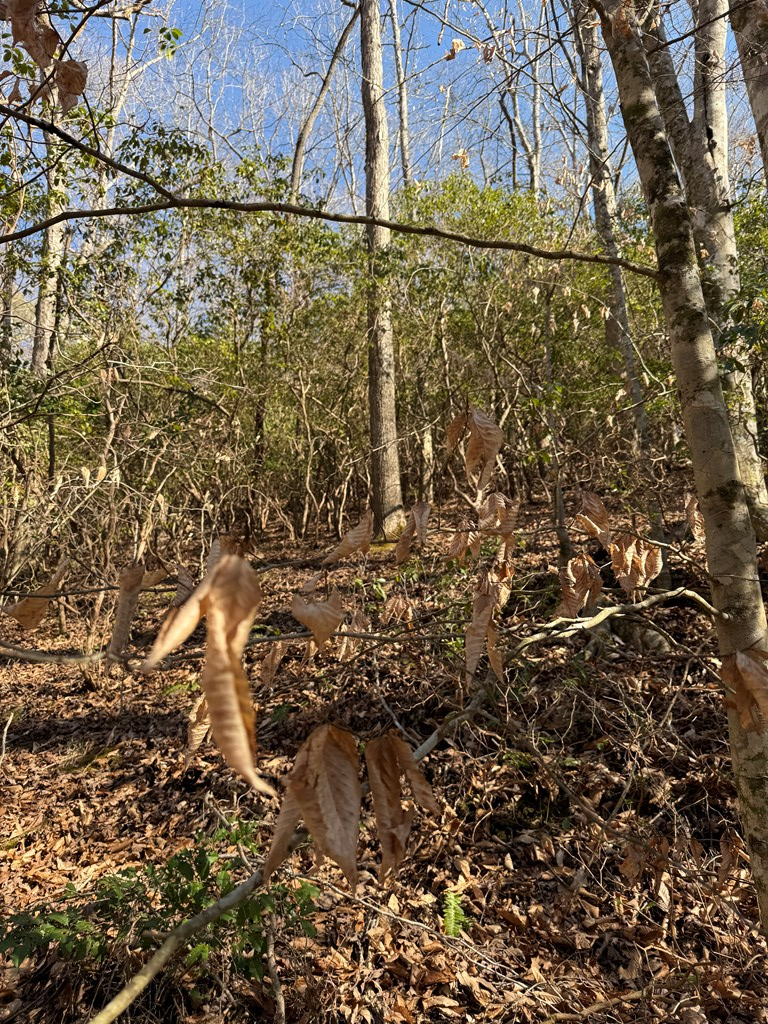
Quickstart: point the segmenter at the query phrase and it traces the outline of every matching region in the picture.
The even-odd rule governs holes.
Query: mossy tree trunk
[[[693,104],[691,118],[683,94],[679,74],[665,35],[661,11],[657,7],[651,31],[643,35],[658,102],[676,164],[682,174],[702,278],[703,291],[716,347],[725,339],[730,323],[728,304],[741,290],[728,163],[729,142],[728,137],[726,44],[728,0],[702,0],[695,7]],[[768,539],[768,492],[757,442],[757,418],[751,371],[752,353],[740,338],[734,336],[727,345],[733,364],[722,376],[730,423],[754,527],[760,540]]]
[[[713,603],[721,614],[716,623],[721,654],[766,645],[766,617],[757,573],[755,537],[719,375],[715,348],[703,291],[691,217],[661,115],[641,33],[629,8],[619,0],[611,0],[603,6],[596,4],[617,81],[621,108],[649,211],[658,262],[658,280],[699,502],[705,520],[707,557]],[[730,715],[730,738],[743,827],[752,859],[752,868],[764,930],[768,927],[768,732],[746,735],[736,715]]]

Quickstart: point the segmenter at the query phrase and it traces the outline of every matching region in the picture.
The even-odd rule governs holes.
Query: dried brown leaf
[[[495,604],[495,600],[492,595],[477,592],[474,597],[472,619],[465,632],[465,676],[468,685],[474,679],[474,675],[483,653],[486,636]]]
[[[300,816],[306,822],[318,851],[338,864],[354,889],[357,882],[357,844],[360,814],[361,788],[358,775],[359,763],[356,741],[350,733],[328,724],[316,728],[299,751],[288,780],[283,804],[276,827],[271,849],[264,866],[264,881],[286,857],[290,846],[290,837]]]
[[[206,563],[206,574],[209,575],[224,555],[235,555],[242,556],[243,552],[242,547],[236,535],[231,533],[222,533],[212,543]]]
[[[723,658],[721,673],[722,679],[734,690],[734,701],[743,728],[747,731],[763,732],[768,722],[768,670],[762,658],[757,653],[738,651]]]
[[[261,685],[267,686],[271,684],[274,679],[278,669],[289,647],[289,642],[277,640],[270,645],[270,650],[262,661],[260,668]]]
[[[465,455],[465,460],[468,477],[471,480],[476,470],[480,470],[477,482],[477,488],[481,491],[487,486],[493,473],[496,459],[503,443],[503,433],[500,427],[481,410],[474,408],[470,410],[469,424],[470,438]]]
[[[576,515],[575,520],[591,537],[596,537],[607,550],[612,539],[608,512],[601,498],[593,492],[583,492],[582,499],[582,511]]]
[[[498,642],[498,634],[494,626],[492,621],[488,624],[487,635],[487,651],[490,665],[498,679],[503,681],[504,677],[504,663],[503,656],[497,646]]]
[[[366,555],[370,548],[373,532],[373,512],[369,509],[357,525],[347,533],[336,548],[324,558],[321,564],[326,565],[359,551]]]
[[[394,594],[387,599],[380,615],[380,623],[387,624],[392,621],[401,621],[409,624],[413,619],[413,607],[410,601],[406,597],[401,594]]]
[[[128,567],[121,571],[119,579],[119,590],[112,636],[107,651],[109,657],[118,658],[122,655],[130,634],[130,630],[136,610],[145,572],[145,565],[141,563]]]
[[[51,577],[33,596],[24,598],[2,608],[3,613],[15,619],[23,629],[33,629],[39,626],[47,613],[52,595],[56,593],[66,573],[69,564],[68,559],[63,559]]]
[[[380,880],[384,879],[390,871],[395,871],[404,858],[406,844],[415,814],[415,808],[406,809],[401,802],[401,769],[393,739],[397,735],[391,732],[379,738],[369,741],[365,748],[365,756],[378,833],[382,851],[382,858],[379,874]]]
[[[416,536],[419,545],[422,549],[426,547],[427,541],[427,530],[428,522],[431,511],[431,503],[424,501],[419,501],[413,506],[412,513],[415,522]]]
[[[395,550],[395,563],[399,565],[409,558],[412,542],[416,534],[416,524],[412,509],[408,516],[405,528],[399,538]]]
[[[47,16],[43,11],[42,0],[7,0],[5,8],[5,16],[11,23],[13,44],[20,43],[39,67],[44,69],[50,67],[53,56],[61,42],[59,35],[52,27]]]
[[[468,417],[468,413],[462,413],[451,422],[446,429],[446,445],[447,455],[450,457],[461,439],[467,427]]]
[[[141,582],[141,590],[145,590],[150,589],[158,585],[168,578],[170,574],[166,567],[157,568],[159,569],[144,572]]]
[[[462,566],[466,559],[466,555],[470,540],[470,532],[465,530],[461,530],[454,533],[445,556],[446,559],[457,558]]]
[[[213,736],[226,762],[258,791],[274,797],[274,791],[254,770],[255,739],[254,730],[254,712],[247,679],[241,664],[242,654],[262,596],[256,573],[243,559],[235,555],[224,555],[187,600],[163,625],[148,657],[142,665],[144,672],[154,669],[172,649],[186,640],[203,616],[207,617],[206,655],[201,680],[208,706]]]
[[[291,790],[289,777],[288,788],[284,796],[279,814],[275,824],[270,850],[263,867],[263,880],[265,885],[274,871],[280,866],[290,853],[291,841],[296,828],[302,816],[302,812],[295,794]]]
[[[595,602],[602,590],[602,579],[599,568],[591,557],[584,552],[570,560],[559,572],[562,594],[562,600],[556,612],[557,616],[575,618],[584,606]]]
[[[327,601],[312,600],[308,601],[298,594],[293,595],[291,610],[293,617],[312,632],[314,640],[319,651],[337,629],[343,618],[344,610],[341,595],[335,588]]]
[[[704,518],[700,510],[698,500],[695,495],[687,493],[685,503],[685,517],[695,543],[702,543],[705,539],[705,531]]]
[[[631,596],[638,588],[646,587],[661,571],[663,564],[663,556],[660,548],[650,542],[626,533],[617,536],[615,541],[609,545],[613,569],[620,586]]]
[[[204,741],[210,729],[210,722],[205,694],[201,694],[190,711],[187,723],[187,741],[185,753],[185,764],[189,764],[192,758]]]
[[[55,80],[58,91],[59,104],[63,112],[66,113],[77,105],[80,96],[84,94],[87,81],[88,70],[85,63],[75,60],[59,61],[53,60]]]
[[[349,623],[345,625],[337,647],[337,657],[340,662],[346,662],[353,658],[359,650],[362,642],[360,638],[349,635],[351,633],[370,632],[371,624],[369,618],[361,608],[355,608]]]

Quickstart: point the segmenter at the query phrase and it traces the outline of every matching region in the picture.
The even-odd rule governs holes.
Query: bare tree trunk
[[[14,269],[10,245],[5,251],[2,269],[2,279],[0,283],[0,370],[7,369],[11,364],[13,357],[13,302],[15,279]]]
[[[400,29],[397,0],[390,0],[390,12],[393,34],[393,47],[398,91],[399,137],[403,183],[406,187],[410,186],[412,179],[410,160],[410,146],[408,108],[408,93],[403,61]]]
[[[581,66],[581,84],[585,102],[591,190],[593,199],[595,227],[606,255],[617,257],[621,255],[616,234],[617,210],[611,163],[601,59],[597,31],[590,12],[584,4],[577,4],[574,20],[574,35]],[[626,286],[622,268],[614,263],[609,269],[608,316],[605,322],[605,333],[608,346],[621,354],[632,412],[634,446],[641,474],[649,487],[646,497],[651,536],[659,540],[664,540],[663,516],[654,487],[654,473],[650,434],[644,392],[637,366],[629,322]],[[659,586],[671,586],[670,573],[666,563],[659,579]]]
[[[574,20],[575,38],[581,64],[582,86],[585,101],[591,189],[593,198],[595,227],[606,254],[612,257],[621,256],[615,230],[617,213],[610,159],[610,152],[602,75],[602,67],[596,28],[587,9],[579,7]],[[607,343],[622,356],[629,395],[631,400],[636,451],[650,462],[650,441],[644,394],[639,375],[630,330],[625,282],[621,266],[613,265],[609,268],[610,284],[608,296],[609,313],[605,327]]]
[[[739,292],[740,284],[728,165],[728,122],[726,104],[726,66],[725,57],[727,0],[702,0],[696,7],[694,102],[692,122],[689,118],[673,59],[665,39],[660,10],[656,11],[656,29],[645,41],[660,109],[663,115],[675,161],[682,172],[702,274],[702,285],[716,345],[729,324],[727,304]],[[757,418],[750,366],[753,357],[745,344],[736,338],[730,346],[740,366],[723,374],[722,379],[734,441],[754,527],[760,539],[768,539],[768,498],[762,462],[757,445]]]
[[[405,524],[397,442],[395,356],[388,267],[384,266],[390,239],[390,230],[374,225],[367,225],[369,259],[368,310],[369,396],[372,459],[372,505],[376,527],[388,539],[393,539]],[[361,0],[362,97],[366,130],[366,215],[388,220],[390,186],[387,119],[383,87],[383,71],[379,0]]]
[[[40,377],[48,374],[55,330],[57,307],[57,293],[60,286],[60,273],[64,257],[66,230],[64,222],[48,226],[44,231],[35,312],[35,327],[31,360],[31,370]],[[47,187],[47,203],[46,216],[51,217],[60,211],[60,203],[57,197],[55,146],[52,139],[46,133],[46,155],[48,166],[46,171]]]
[[[748,97],[756,127],[766,180],[768,181],[768,59],[768,18],[764,3],[750,3],[743,0],[735,0],[730,7],[730,22],[736,40]]]
[[[716,624],[721,654],[766,645],[766,619],[757,571],[755,538],[717,367],[717,359],[703,292],[691,220],[655,94],[654,82],[634,16],[621,0],[611,0],[605,7],[599,6],[604,39],[614,67],[623,117],[648,207],[656,248],[660,290],[699,501],[705,522],[707,557],[713,603],[721,614]],[[730,737],[743,826],[752,858],[752,867],[764,929],[768,927],[768,817],[768,733],[746,734],[737,716],[730,715]]]
[[[306,118],[299,131],[292,163],[290,193],[291,199],[295,200],[300,191],[304,165],[306,146],[313,127],[319,115],[330,88],[334,71],[341,58],[343,52],[351,35],[360,12],[360,7],[356,6],[350,19],[345,26],[338,40],[323,78],[320,90]]]

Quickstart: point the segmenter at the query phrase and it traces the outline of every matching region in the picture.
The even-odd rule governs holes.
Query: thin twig
[[[274,1024],[286,1024],[286,1011],[284,995],[275,959],[275,945],[274,914],[269,914],[267,919],[266,938],[267,942],[266,949],[266,961],[275,1001],[275,1007]]]

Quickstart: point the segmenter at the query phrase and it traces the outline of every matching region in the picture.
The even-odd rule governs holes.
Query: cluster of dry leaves
[[[85,91],[88,71],[85,63],[72,59],[56,59],[55,55],[65,44],[51,22],[42,0],[0,0],[0,21],[6,20],[11,23],[13,45],[20,44],[39,68],[46,70],[51,69],[42,87],[32,84],[29,89],[34,96],[58,102],[60,109],[65,113],[74,108]],[[0,73],[0,82],[6,79],[13,79],[13,85],[6,98],[10,104],[22,101],[21,79],[7,68]]]

